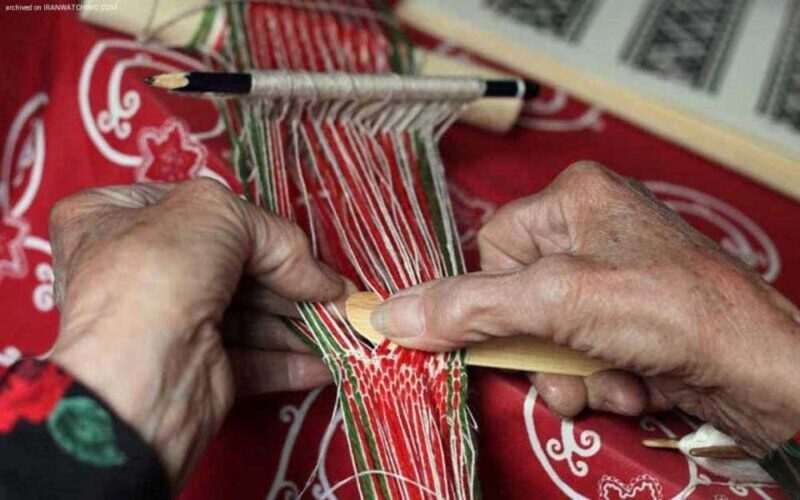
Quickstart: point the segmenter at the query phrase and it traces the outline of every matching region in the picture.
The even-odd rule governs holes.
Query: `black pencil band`
[[[517,80],[489,80],[485,81],[486,89],[484,97],[503,97],[526,98],[532,98],[538,95],[539,91],[539,85],[534,82],[526,80],[519,79]]]
[[[186,74],[187,84],[180,88],[174,90],[185,92],[200,92],[234,94],[250,94],[252,87],[252,76],[248,73],[222,73],[200,72],[192,72]]]

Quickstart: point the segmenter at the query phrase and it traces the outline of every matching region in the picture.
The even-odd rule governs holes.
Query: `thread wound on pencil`
[[[471,102],[483,96],[487,89],[487,85],[482,79],[463,77],[413,77],[388,74],[312,73],[308,72],[271,71],[253,73],[252,96],[268,99],[283,99],[288,98],[312,101],[389,101],[418,102],[448,101],[453,102]]]

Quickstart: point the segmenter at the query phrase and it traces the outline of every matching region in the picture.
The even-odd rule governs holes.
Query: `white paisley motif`
[[[729,480],[728,487],[732,493],[740,497],[747,497],[750,493],[754,493],[762,499],[769,500],[774,498],[765,491],[762,487],[754,484],[744,484],[738,483],[732,480]]]
[[[286,436],[282,449],[278,468],[267,496],[267,500],[272,500],[280,498],[297,498],[299,491],[297,484],[286,479],[285,475],[293,452],[296,441],[306,416],[312,404],[321,392],[323,388],[318,388],[309,392],[299,407],[291,405],[283,406],[279,412],[279,417],[282,422],[291,424]]]
[[[534,413],[538,393],[535,388],[531,386],[523,404],[523,415],[530,444],[535,455],[546,474],[553,483],[561,492],[572,500],[588,500],[589,497],[585,496],[573,489],[555,470],[550,452],[544,450],[537,431]],[[671,499],[675,500],[688,498],[694,492],[698,485],[710,485],[711,481],[709,477],[698,472],[697,466],[692,460],[686,459],[689,476],[689,482]],[[668,437],[675,437],[675,433],[655,417],[648,416],[641,419],[641,425],[645,430],[654,431],[658,430]],[[625,498],[625,489],[636,485],[619,483],[616,488],[621,498]],[[590,448],[594,447],[595,438],[582,440],[583,448]],[[565,437],[565,429],[562,423],[562,439],[568,441],[574,434],[571,427]],[[596,444],[598,450],[593,450],[594,454],[598,453],[600,445]],[[588,458],[589,453],[584,452],[583,458]],[[613,485],[609,485],[606,491],[613,489]],[[600,443],[599,436],[595,442]],[[660,492],[660,485],[657,490]],[[559,456],[565,453],[561,452]]]
[[[537,395],[536,389],[531,385],[523,406],[523,414],[529,441],[536,457],[552,482],[566,495],[572,500],[588,500],[588,497],[580,494],[576,491],[563,480],[559,476],[553,467],[547,455],[542,448],[537,432],[535,424],[534,412]]]
[[[21,217],[30,206],[38,190],[43,174],[45,154],[45,133],[44,121],[39,117],[35,117],[35,113],[45,106],[48,102],[48,96],[43,92],[39,92],[32,97],[22,106],[12,122],[5,142],[0,169],[0,205],[2,212],[15,218]],[[10,206],[10,190],[12,186],[19,187],[22,183],[24,171],[30,169],[30,178],[22,194],[14,206]],[[22,149],[14,165],[14,152],[22,140]],[[20,138],[20,134],[24,131],[26,126],[30,126],[30,130],[27,136]],[[11,175],[14,166],[16,166],[16,172],[12,180]]]
[[[521,116],[517,125],[530,129],[553,132],[569,132],[582,130],[601,131],[604,127],[601,109],[594,107],[589,107],[576,117],[572,118],[552,117],[544,118],[540,115],[553,115],[564,110],[569,102],[567,92],[557,88],[549,100],[538,98],[526,104],[524,110],[525,115]]]
[[[54,283],[54,275],[52,267],[50,263],[44,262],[37,265],[35,271],[35,275],[39,283],[34,289],[32,296],[34,307],[41,312],[50,312],[55,306],[53,285]],[[28,235],[24,241],[23,245],[26,250],[35,250],[50,256],[51,254],[51,247],[49,241],[33,235]]]
[[[36,277],[40,284],[35,287],[33,294],[33,301],[35,308],[41,312],[48,312],[52,310],[55,304],[53,287],[54,281],[54,275],[52,267],[49,263],[41,263],[37,265],[35,272]]]
[[[331,441],[337,430],[342,429],[343,414],[341,411],[337,411],[334,416],[323,437],[320,446],[317,475],[318,477],[318,484],[314,484],[311,491],[314,498],[322,500],[337,500],[327,476],[326,464],[329,446]]]
[[[776,279],[781,269],[781,260],[775,245],[768,235],[751,219],[735,208],[721,200],[687,187],[660,181],[647,181],[646,185],[656,196],[682,215],[700,218],[720,229],[725,235],[719,243],[723,248],[761,273],[766,281],[771,282]]]
[[[139,110],[141,103],[141,96],[134,90],[129,90],[120,95],[122,75],[127,68],[133,66],[151,66],[153,61],[147,54],[139,53],[130,59],[115,65],[109,80],[107,104],[109,109],[98,112],[96,121],[99,129],[105,133],[113,131],[115,136],[119,139],[124,139],[130,136],[131,126],[129,121]]]
[[[98,41],[92,48],[86,58],[80,74],[78,95],[81,118],[87,133],[100,152],[109,160],[122,166],[138,167],[142,159],[136,155],[124,153],[113,148],[106,139],[104,135],[112,132],[117,139],[127,139],[132,131],[131,120],[141,108],[141,97],[135,89],[129,89],[123,92],[121,86],[124,73],[130,68],[143,67],[160,72],[172,72],[190,69],[200,70],[205,67],[200,61],[175,51],[153,46],[144,46],[134,41],[123,39],[108,39]],[[122,49],[134,51],[134,56],[127,58],[118,58],[109,75],[106,102],[106,108],[98,112],[95,121],[90,104],[90,91],[92,83],[98,79],[94,72],[100,56],[108,49]],[[211,130],[192,133],[192,137],[199,141],[217,136],[224,131],[224,123],[220,116]]]
[[[554,437],[547,441],[545,448],[548,455],[555,461],[559,461],[566,460],[572,473],[576,476],[581,477],[585,477],[589,471],[589,467],[585,461],[578,459],[573,459],[575,455],[582,458],[586,458],[596,455],[600,449],[601,443],[600,436],[595,432],[587,429],[579,434],[578,441],[575,440],[574,425],[572,419],[564,419],[561,423],[561,441]]]

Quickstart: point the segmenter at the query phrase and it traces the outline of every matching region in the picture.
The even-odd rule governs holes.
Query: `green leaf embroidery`
[[[98,467],[109,467],[123,465],[126,461],[126,457],[118,447],[113,428],[113,420],[107,411],[91,398],[81,396],[62,399],[47,421],[47,427],[54,441],[66,452],[79,460]]]

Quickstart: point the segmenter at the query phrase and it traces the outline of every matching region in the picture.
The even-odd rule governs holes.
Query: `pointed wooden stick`
[[[601,370],[612,368],[609,364],[589,357],[582,353],[532,337],[516,337],[510,338],[494,339],[468,348],[467,365],[535,372],[582,376],[586,376]],[[346,314],[351,325],[363,336],[373,342],[379,343],[386,339],[371,325],[371,313],[381,302],[380,296],[371,292],[359,292],[350,296],[346,303]]]
[[[716,446],[697,447],[689,450],[689,455],[693,457],[702,458],[729,459],[740,459],[751,458],[751,456],[738,446],[734,445],[720,445]],[[668,438],[666,439],[646,439],[641,441],[643,445],[650,448],[663,449],[679,449],[680,440],[675,438]]]
[[[668,438],[666,439],[646,439],[642,440],[642,444],[646,447],[660,449],[679,449],[680,440],[673,438]]]
[[[689,451],[690,456],[697,457],[723,459],[740,459],[753,458],[739,446],[733,445],[727,445],[725,446],[713,446],[692,448]]]

